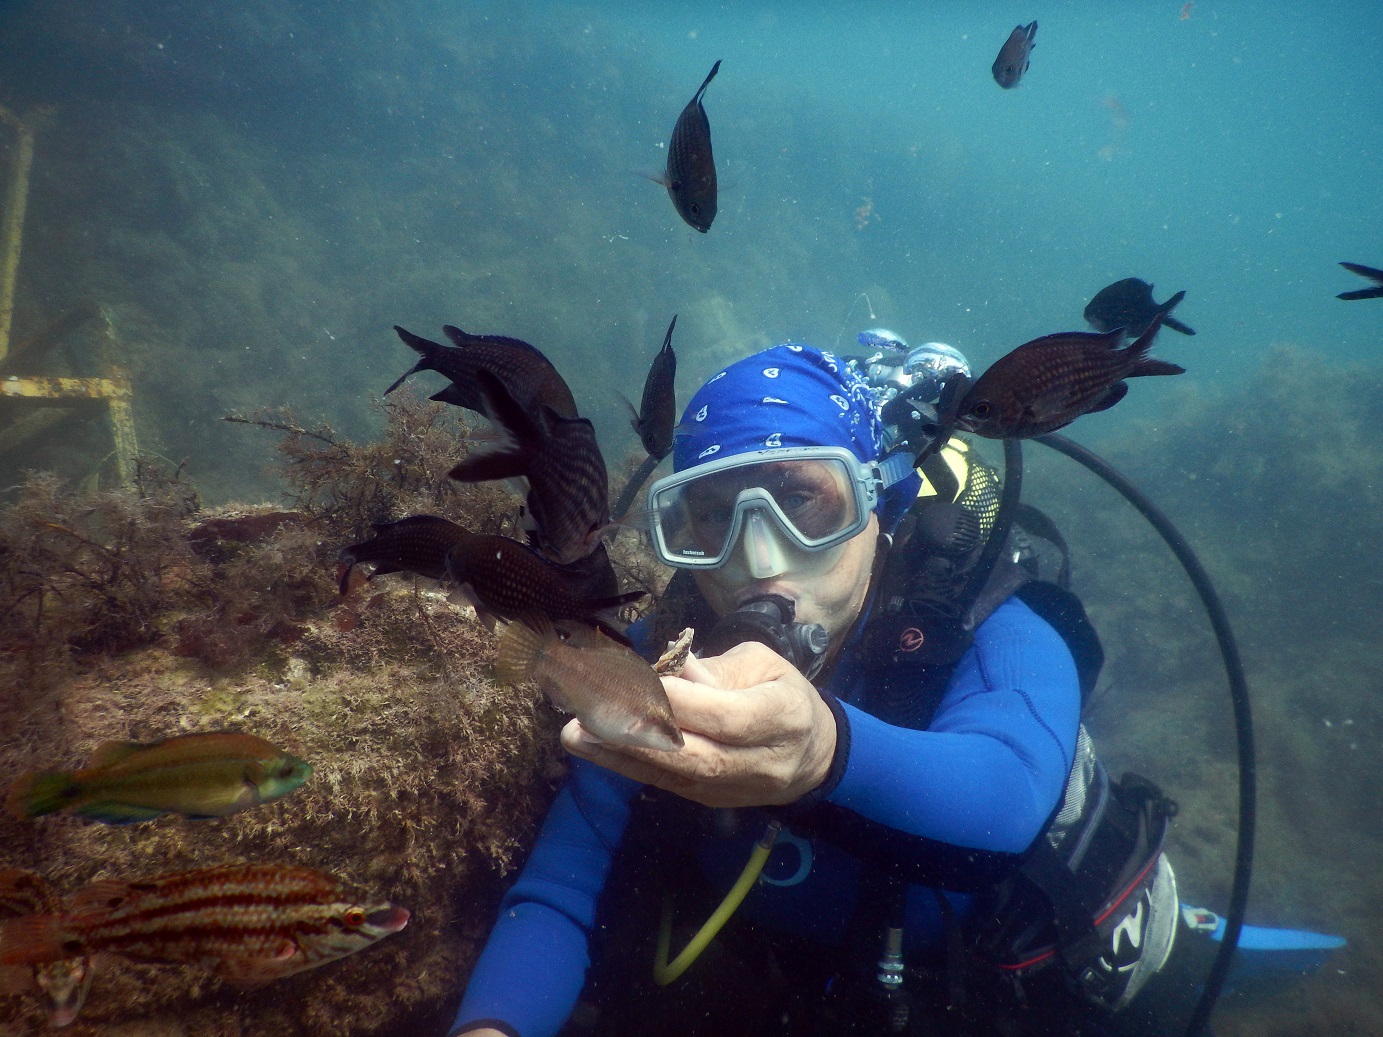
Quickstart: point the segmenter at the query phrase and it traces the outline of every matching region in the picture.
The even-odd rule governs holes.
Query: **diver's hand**
[[[597,741],[574,719],[562,731],[562,742],[567,751],[646,784],[650,784],[711,807],[767,806],[792,803],[825,781],[836,746],[836,718],[812,684],[788,662],[763,645],[750,642],[712,659],[689,658],[681,677],[662,677],[675,717],[686,738],[681,751],[663,752]]]

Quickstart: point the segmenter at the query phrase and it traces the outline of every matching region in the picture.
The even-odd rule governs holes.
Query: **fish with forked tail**
[[[404,928],[410,918],[407,910],[376,898],[356,898],[332,875],[295,865],[243,864],[176,872],[136,881],[100,880],[78,894],[67,912],[29,915],[0,922],[0,965],[36,964],[62,960],[74,955],[115,954],[137,963],[195,963],[234,984],[251,985],[291,975],[355,953]]]
[[[555,705],[578,718],[584,728],[603,741],[665,751],[681,750],[684,740],[659,677],[651,667],[629,649],[602,634],[599,630],[577,623],[549,624],[541,621],[535,626],[511,623],[501,637],[496,666],[496,677],[508,684],[532,678]]]
[[[1338,299],[1348,301],[1377,298],[1383,298],[1383,270],[1348,262],[1341,262],[1339,265],[1360,276],[1375,281],[1374,287],[1344,292],[1337,295]]]
[[[551,559],[561,564],[573,564],[591,554],[600,542],[600,534],[609,522],[608,475],[591,423],[585,418],[566,419],[544,406],[532,412],[522,407],[496,376],[482,370],[475,376],[484,398],[487,413],[508,438],[491,450],[474,450],[448,473],[456,480],[470,482],[526,477],[530,485],[526,503],[535,528],[532,533],[536,545]]]
[[[636,412],[630,403],[631,423],[649,456],[661,461],[671,451],[676,420],[675,381],[677,359],[670,343],[677,318],[675,314],[665,335],[661,350],[655,357],[646,377],[640,408]]]
[[[1096,332],[1107,332],[1122,328],[1129,337],[1140,336],[1158,313],[1163,316],[1163,326],[1185,335],[1193,336],[1197,333],[1185,324],[1170,316],[1171,312],[1185,297],[1185,291],[1180,291],[1161,304],[1154,302],[1153,285],[1138,278],[1131,277],[1120,280],[1101,289],[1086,306],[1083,315]]]
[[[657,182],[663,183],[678,213],[687,224],[703,234],[708,231],[717,213],[717,178],[712,148],[709,121],[702,103],[702,98],[708,86],[719,70],[722,61],[717,60],[701,85],[679,116],[670,140],[664,177]]]
[[[577,410],[571,391],[557,370],[541,351],[524,341],[503,336],[470,334],[448,324],[442,329],[455,345],[448,346],[422,338],[395,324],[394,329],[402,341],[420,355],[414,366],[384,391],[387,396],[411,375],[422,370],[434,370],[453,382],[430,398],[485,414],[483,397],[475,381],[477,371],[489,371],[526,410],[545,405],[564,418],[576,418]]]
[[[998,85],[1005,89],[1010,89],[1016,86],[1028,69],[1038,23],[1034,21],[1026,26],[1020,25],[1015,27],[1001,49],[992,66],[992,75]]]
[[[1061,428],[1082,415],[1112,407],[1128,392],[1125,378],[1185,373],[1183,367],[1148,356],[1164,316],[1158,313],[1141,336],[1123,349],[1118,348],[1124,336],[1119,329],[1105,333],[1071,332],[1046,336],[1023,344],[999,359],[971,386],[960,404],[955,425],[965,431],[995,439],[1038,437]]]
[[[257,736],[237,733],[204,733],[179,736],[154,743],[107,742],[97,748],[86,768],[68,772],[35,772],[24,775],[11,786],[6,803],[11,814],[22,819],[63,811],[115,825],[146,821],[172,811],[193,818],[221,817],[286,796],[311,777],[312,766]]]

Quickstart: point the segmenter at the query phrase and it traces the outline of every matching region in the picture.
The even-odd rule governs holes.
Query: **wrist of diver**
[[[799,798],[787,804],[782,808],[784,816],[790,818],[807,812],[827,800],[839,785],[845,773],[850,753],[851,729],[848,715],[835,695],[822,691],[821,698],[830,711],[834,722],[835,736],[832,753],[822,780]]]

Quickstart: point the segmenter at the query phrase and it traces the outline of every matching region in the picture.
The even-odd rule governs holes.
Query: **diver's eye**
[[[366,917],[364,910],[355,906],[345,911],[342,917],[345,924],[351,928],[358,928],[364,924]]]

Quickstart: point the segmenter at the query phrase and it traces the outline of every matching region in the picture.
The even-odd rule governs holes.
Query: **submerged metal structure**
[[[69,422],[86,418],[94,407],[106,411],[114,444],[109,456],[121,485],[134,486],[137,446],[132,411],[133,389],[127,372],[112,363],[115,334],[107,316],[92,302],[78,305],[23,341],[13,342],[12,334],[17,282],[34,149],[34,131],[17,115],[0,105],[0,125],[12,138],[10,161],[4,183],[4,203],[0,215],[0,457],[13,454]],[[106,373],[97,377],[25,376],[18,369],[36,363],[46,353],[93,320]]]

